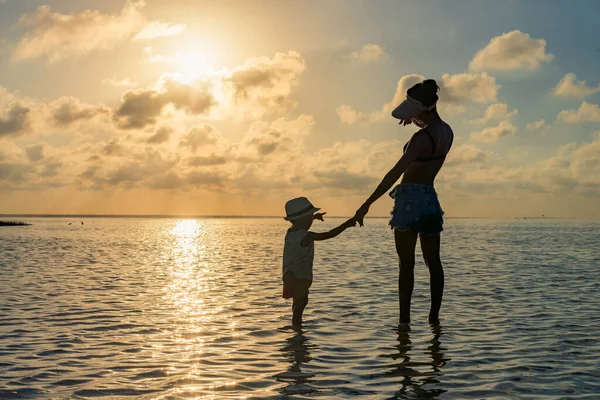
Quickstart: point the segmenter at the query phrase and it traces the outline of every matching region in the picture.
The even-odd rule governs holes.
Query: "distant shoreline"
[[[31,224],[20,221],[0,221],[0,226],[30,226]]]
[[[238,215],[154,215],[134,214],[130,215],[124,214],[0,214],[0,217],[17,218],[157,218],[170,219],[193,218],[216,219],[250,219],[254,218],[267,219],[282,219],[282,216]],[[563,217],[479,217],[457,216],[445,216],[444,219],[484,219],[523,220],[545,220],[568,219],[581,219],[583,218]],[[366,219],[388,219],[390,216],[367,216]],[[351,218],[348,216],[327,216],[330,218]]]

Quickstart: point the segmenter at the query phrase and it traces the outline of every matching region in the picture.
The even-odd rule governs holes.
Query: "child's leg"
[[[292,310],[293,312],[292,324],[298,326],[302,324],[302,318],[303,312],[305,308],[308,303],[308,295],[300,297],[294,297]]]

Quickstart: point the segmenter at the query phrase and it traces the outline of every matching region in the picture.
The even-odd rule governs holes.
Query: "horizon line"
[[[87,218],[207,218],[211,219],[222,218],[228,219],[243,218],[283,218],[282,216],[262,215],[211,215],[189,214],[34,214],[20,213],[16,214],[0,213],[0,217],[29,217],[52,218],[72,217]],[[476,216],[445,216],[446,219],[584,219],[575,217],[548,217],[544,216],[538,217],[534,216],[502,217]],[[366,216],[365,219],[374,219],[389,218],[389,216]],[[327,216],[330,218],[350,218],[349,216]]]

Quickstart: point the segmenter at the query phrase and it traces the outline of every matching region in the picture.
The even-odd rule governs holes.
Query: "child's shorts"
[[[289,272],[284,275],[283,280],[283,293],[282,297],[286,299],[291,298],[296,298],[308,296],[310,288],[312,284],[312,280],[302,279],[296,277],[292,272]]]

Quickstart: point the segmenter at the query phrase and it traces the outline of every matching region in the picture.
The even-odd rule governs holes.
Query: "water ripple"
[[[0,399],[43,399],[134,398],[147,399],[228,398],[252,397],[270,399],[361,396],[386,399],[457,398],[595,398],[600,391],[600,303],[597,296],[600,285],[598,224],[575,221],[523,221],[449,220],[442,240],[447,283],[440,327],[426,325],[429,302],[427,269],[418,257],[413,305],[413,323],[409,329],[397,329],[397,262],[391,234],[384,220],[368,220],[367,227],[346,232],[338,239],[317,244],[314,281],[303,332],[290,329],[290,303],[281,299],[280,259],[286,223],[275,219],[207,220],[145,219],[89,219],[84,226],[70,227],[64,219],[32,219],[33,226],[0,229]],[[332,219],[315,229],[326,230],[341,221]]]

